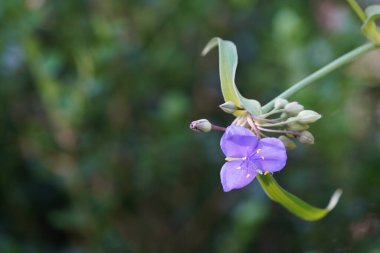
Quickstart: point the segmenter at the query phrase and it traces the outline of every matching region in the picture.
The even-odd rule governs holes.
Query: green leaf
[[[376,25],[375,20],[379,18],[380,18],[380,5],[374,5],[370,6],[365,9],[366,17],[366,18],[362,27],[362,32],[374,43],[380,45],[380,33],[377,26]]]
[[[219,69],[221,84],[222,93],[225,101],[231,101],[239,107],[243,108],[249,112],[253,115],[261,115],[261,106],[259,102],[255,100],[246,98],[241,95],[236,86],[235,81],[235,76],[238,60],[237,52],[235,44],[230,41],[223,40],[219,38],[212,38],[208,43],[202,52],[202,55],[206,55],[210,50],[217,46],[218,46],[219,50]]]
[[[342,190],[338,189],[332,196],[328,205],[326,208],[319,208],[312,206],[290,193],[284,190],[275,180],[271,174],[261,175],[258,174],[257,177],[264,190],[268,196],[270,198],[274,201],[279,203],[287,209],[292,213],[301,218],[310,221],[315,221],[320,219],[326,216],[337,204],[342,193]]]

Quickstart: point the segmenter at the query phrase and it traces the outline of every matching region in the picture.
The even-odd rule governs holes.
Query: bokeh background
[[[210,38],[217,36],[236,42],[239,55],[237,83],[243,94],[265,103],[295,82],[342,54],[364,43],[365,39],[360,32],[360,22],[344,1],[262,0],[182,0],[143,0],[137,1],[106,0],[0,0],[0,253],[51,252],[73,253],[130,252],[309,252],[380,252],[380,50],[375,51],[315,83],[292,98],[305,106],[322,114],[323,118],[310,129],[317,139],[314,146],[301,146],[290,152],[287,167],[275,177],[284,188],[315,205],[323,207],[337,187],[345,191],[336,209],[323,220],[310,223],[299,219],[268,199],[257,182],[241,190],[223,194],[218,172],[225,160],[219,146],[220,132],[202,134],[189,131],[188,126],[193,119],[206,118],[219,125],[226,126],[234,119],[217,108],[223,102],[219,86],[217,51],[201,58],[200,53]],[[363,7],[380,1],[359,1]]]

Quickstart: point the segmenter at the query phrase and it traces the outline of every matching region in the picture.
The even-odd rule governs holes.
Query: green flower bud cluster
[[[296,146],[292,139],[297,139],[300,143],[307,144],[314,144],[314,137],[310,131],[308,131],[310,125],[321,118],[320,114],[311,110],[305,110],[304,106],[297,102],[296,101],[290,102],[282,98],[277,98],[274,102],[274,108],[270,112],[261,115],[254,120],[257,124],[259,130],[265,132],[277,133],[282,134],[279,138],[284,144],[287,149],[294,149]],[[272,116],[278,114],[280,115],[276,118]]]

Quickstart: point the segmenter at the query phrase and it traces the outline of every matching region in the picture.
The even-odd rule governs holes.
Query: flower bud
[[[283,143],[284,144],[286,149],[288,150],[292,150],[292,149],[296,148],[296,144],[291,140],[287,137],[283,135],[281,136],[279,136],[278,139],[280,139]]]
[[[224,112],[231,114],[235,113],[238,108],[233,102],[229,101],[228,101],[224,103],[219,106]]]
[[[321,118],[321,115],[318,113],[314,111],[310,110],[303,110],[305,111],[301,111],[297,116],[297,121],[304,124],[309,124],[314,122]]]
[[[297,137],[297,138],[301,143],[306,144],[314,144],[314,136],[308,131],[302,131]]]
[[[287,113],[283,112],[282,114],[281,112],[280,119],[284,119],[283,120],[288,118],[289,116]]]
[[[204,132],[208,132],[212,130],[212,124],[206,119],[202,119],[195,121],[191,122],[190,126],[190,130],[191,129],[195,131]]]
[[[297,102],[292,102],[287,104],[286,104],[284,108],[286,113],[290,115],[296,115],[304,109],[304,107]]]
[[[309,128],[310,127],[306,124],[303,124],[299,122],[298,121],[296,117],[292,117],[288,119],[288,121],[292,121],[288,123],[287,126],[288,129],[294,131],[303,131]]]
[[[286,99],[280,98],[276,98],[274,102],[274,109],[278,109],[282,108],[289,103]]]

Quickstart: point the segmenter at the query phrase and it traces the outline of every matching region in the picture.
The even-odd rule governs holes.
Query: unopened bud
[[[287,119],[289,116],[287,113],[283,112],[282,114],[281,112],[280,118],[283,119]]]
[[[231,114],[235,113],[238,108],[233,102],[229,101],[228,101],[224,103],[219,106],[224,112]]]
[[[314,122],[321,118],[321,115],[318,113],[314,111],[310,110],[303,110],[305,111],[301,111],[297,116],[297,121],[304,124],[309,124]]]
[[[296,148],[296,144],[291,140],[287,137],[283,135],[281,136],[279,136],[278,139],[280,139],[283,143],[284,144],[286,149],[288,150],[292,150],[292,149]]]
[[[296,115],[300,112],[303,111],[304,107],[300,104],[297,102],[292,102],[287,104],[286,104],[284,108],[286,113],[290,115]]]
[[[206,119],[202,119],[195,121],[191,122],[190,126],[190,130],[191,129],[195,131],[204,132],[208,132],[212,130],[212,124]]]
[[[301,143],[306,144],[314,144],[314,136],[308,131],[302,131],[297,137],[297,138]]]
[[[286,99],[280,98],[276,98],[274,102],[274,108],[277,109],[283,108],[283,107],[289,103]]]
[[[298,121],[296,117],[292,117],[287,120],[290,121],[287,125],[287,127],[289,130],[296,131],[302,131],[307,129],[310,127],[306,124],[303,124],[299,122]]]

